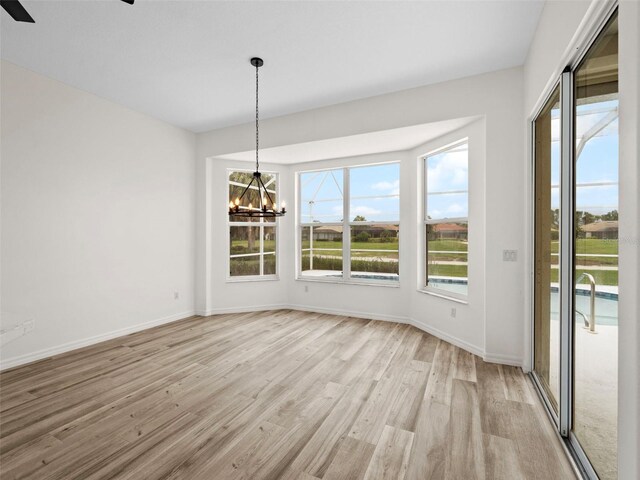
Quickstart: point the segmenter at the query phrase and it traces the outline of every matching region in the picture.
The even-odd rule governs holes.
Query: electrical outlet
[[[178,300],[179,298],[179,291],[174,291],[174,300]]]
[[[454,318],[456,317],[457,311],[456,313],[456,308],[454,307],[455,308],[451,308],[451,317]]]
[[[517,250],[503,250],[503,261],[508,262],[516,262],[517,260]]]

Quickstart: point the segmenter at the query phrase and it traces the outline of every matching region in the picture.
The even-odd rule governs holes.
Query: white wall
[[[634,0],[622,0],[619,4],[619,61],[620,135],[619,166],[620,188],[619,296],[618,415],[618,475],[620,479],[640,479],[640,407],[638,403],[640,396],[640,330],[638,323],[640,308],[640,233],[638,220],[640,216],[640,115],[640,4]],[[575,57],[577,50],[588,42],[603,13],[607,11],[612,2],[580,0],[572,2],[547,1],[524,68],[524,93],[525,129],[527,133],[534,114],[543,102],[546,94],[561,72]],[[529,176],[524,193],[529,213],[531,194],[530,155],[531,138],[529,133],[524,158]],[[524,315],[531,311],[530,281],[531,267],[528,263],[525,269],[525,290]],[[530,331],[528,326],[525,330],[526,367],[530,368]],[[526,255],[530,255],[532,246],[529,220],[525,225],[527,242]]]
[[[195,135],[3,61],[1,65],[1,164],[2,170],[1,199],[2,327],[7,328],[13,322],[28,319],[35,320],[35,330],[3,346],[1,356],[3,368],[160,322],[191,315],[193,310],[194,268]],[[174,300],[174,291],[179,291],[179,300]]]
[[[522,128],[522,68],[515,68],[356,101],[261,121],[261,145],[265,148],[282,146],[474,116],[484,117],[486,191],[491,193],[484,197],[484,211],[501,212],[486,219],[484,263],[485,300],[473,325],[465,324],[473,315],[464,313],[456,320],[450,318],[450,301],[433,298],[420,298],[413,309],[406,310],[417,287],[417,274],[411,272],[398,293],[382,287],[314,283],[306,294],[303,290],[304,282],[292,280],[295,271],[293,263],[285,267],[291,269],[281,281],[288,292],[288,302],[302,308],[333,306],[335,310],[365,314],[378,318],[402,318],[415,313],[423,326],[436,328],[450,340],[463,344],[493,360],[521,365],[523,357],[522,280],[522,258],[514,263],[502,263],[502,249],[522,250],[524,246],[524,228],[522,186],[524,179],[524,166],[521,160],[524,149],[524,132]],[[211,190],[206,180],[212,157],[250,150],[254,140],[252,123],[199,134],[197,138],[198,199],[197,228],[197,268],[196,303],[198,311],[212,311],[215,306],[213,299],[218,289],[213,287],[211,265],[222,264],[211,257],[227,254],[211,248]],[[413,205],[401,222],[403,230],[417,232],[416,202],[410,201]],[[402,271],[416,272],[411,263],[418,250],[410,244],[401,243],[410,265],[400,266]],[[414,172],[404,168],[401,181],[411,184]],[[236,295],[235,305],[246,308],[246,295]],[[287,227],[293,238],[293,225],[287,217]],[[246,286],[246,291],[257,288],[258,282]],[[417,186],[410,186],[411,195],[417,195]]]
[[[403,192],[407,192],[407,205],[418,205],[418,209],[413,208],[408,234],[412,243],[412,250],[417,255],[409,261],[410,276],[413,281],[410,285],[411,298],[409,315],[415,324],[443,338],[448,339],[477,354],[496,361],[485,349],[486,317],[486,293],[487,249],[488,245],[485,231],[486,219],[487,185],[485,176],[486,168],[486,138],[485,119],[482,118],[470,125],[413,149],[408,154],[411,170],[410,176],[411,182]],[[449,300],[426,294],[418,290],[424,283],[425,250],[423,246],[425,241],[424,216],[423,209],[424,201],[422,194],[424,188],[422,158],[425,154],[457,141],[468,136],[469,146],[469,218],[468,267],[469,289],[466,303],[453,303]],[[509,363],[520,364],[520,359],[511,357],[505,360]],[[455,318],[451,314],[451,308],[456,308]]]
[[[564,58],[571,53],[569,51],[580,35],[580,27],[586,14],[590,7],[591,0],[584,0],[562,1],[552,0],[546,2],[527,56],[524,68],[524,106],[526,115],[531,114],[539,102],[541,93],[551,85],[562,71],[564,66],[559,60]]]

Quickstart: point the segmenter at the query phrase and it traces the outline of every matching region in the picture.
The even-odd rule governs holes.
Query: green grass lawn
[[[365,250],[363,251],[352,251],[352,267],[360,271],[383,272],[397,272],[397,262],[366,260],[360,260],[364,257],[379,257],[398,260],[398,242],[380,242],[371,240],[367,242],[352,242],[352,250]],[[320,269],[342,271],[342,242],[332,241],[314,241],[314,269]],[[577,257],[576,262],[578,275],[585,271],[591,273],[599,285],[618,285],[618,270],[591,270],[588,266],[601,265],[615,266],[618,262],[617,258],[603,257]],[[430,251],[447,251],[447,253],[430,253],[430,258],[437,261],[467,261],[468,242],[454,240],[431,240],[428,245]],[[578,239],[576,243],[576,253],[603,254],[618,254],[618,240]],[[436,265],[430,264],[428,274],[438,276],[467,277],[467,265]],[[248,249],[246,240],[232,240],[232,253],[259,253],[259,245],[257,241],[252,250]],[[255,263],[247,261],[239,262],[233,264],[239,270],[254,272],[257,267]],[[304,251],[302,259],[303,270],[309,268],[309,253]],[[265,241],[265,251],[275,251],[275,241]],[[551,282],[558,282],[558,269],[552,269],[551,274]],[[552,242],[552,252],[558,252],[558,242]],[[309,249],[310,242],[305,240],[302,244],[303,249]],[[551,262],[557,264],[558,256],[551,256]],[[366,250],[384,250],[384,252],[370,252]]]
[[[592,239],[581,238],[576,240],[575,251],[576,254],[605,255],[618,255],[618,240]],[[589,266],[618,266],[618,257],[604,257],[590,256],[588,257],[576,256],[576,265],[584,270],[589,270]],[[617,272],[612,271],[607,273],[598,273],[599,276],[609,282],[615,277],[617,279]],[[557,253],[559,242],[554,240],[551,244],[551,253]],[[560,258],[556,255],[552,255],[549,262],[554,265],[558,265]],[[603,283],[607,285],[611,285],[611,283]],[[591,272],[595,276],[595,272]]]
[[[260,244],[258,240],[255,241],[253,247],[249,249],[247,240],[237,240],[231,239],[231,254],[235,254],[260,253]],[[274,240],[268,240],[264,242],[264,252],[271,252],[275,251],[276,241]]]
[[[597,285],[612,286],[618,286],[618,270],[593,270],[576,268],[576,276],[578,276],[585,272],[590,273],[594,278]],[[556,283],[558,282],[558,269],[553,269],[551,272],[551,282]],[[585,278],[580,281],[581,284],[588,284],[588,282]]]
[[[461,277],[465,278],[468,277],[467,266],[465,265],[429,265],[428,272],[429,276],[438,276],[457,277]]]
[[[369,241],[367,242],[351,242],[351,254],[352,258],[357,257],[378,257],[394,259],[398,259],[398,241],[388,242],[379,242]],[[313,251],[314,255],[326,255],[341,256],[341,251],[343,246],[342,242],[332,241],[315,241]],[[310,249],[310,241],[302,241],[302,249]],[[383,252],[369,250],[384,250]]]
[[[618,254],[618,239],[609,239],[580,238],[576,240],[576,253],[603,254]],[[558,253],[559,243],[558,241],[551,241],[551,249],[552,253]]]
[[[462,251],[466,252],[468,249],[468,242],[459,240],[428,240],[428,249],[434,251]]]
[[[398,250],[398,241],[390,242],[372,242],[374,241],[362,242],[352,241],[350,246],[354,249],[363,249],[386,250]],[[332,241],[316,241],[314,243],[314,250],[323,248],[326,249],[342,249],[342,242]],[[310,247],[310,242],[306,240],[302,242],[302,248],[306,249]]]

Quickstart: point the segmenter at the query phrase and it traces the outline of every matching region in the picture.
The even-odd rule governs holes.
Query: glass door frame
[[[532,245],[535,243],[535,182],[536,176],[535,153],[535,123],[559,84],[560,90],[560,170],[559,263],[560,329],[560,357],[558,413],[556,413],[534,368],[535,337],[533,303],[531,303],[530,319],[531,323],[531,361],[532,368],[529,374],[546,410],[565,446],[575,462],[583,477],[595,480],[599,478],[582,447],[572,431],[574,366],[573,361],[573,343],[575,323],[574,300],[575,276],[574,234],[575,222],[575,195],[576,191],[574,158],[575,152],[574,130],[575,126],[575,73],[597,38],[611,19],[618,12],[618,2],[613,0],[601,14],[594,30],[562,72],[557,81],[550,86],[539,107],[530,120],[530,168],[532,185],[530,199],[532,207],[530,220]],[[533,250],[530,256],[532,276],[536,268]],[[531,281],[530,298],[535,298],[535,281]]]
[[[530,123],[531,145],[531,171],[532,175],[531,180],[531,217],[532,233],[531,243],[534,247],[531,256],[532,263],[531,267],[532,275],[535,275],[536,265],[535,251],[536,237],[535,229],[536,209],[536,128],[536,121],[543,112],[548,103],[554,95],[558,88],[562,96],[561,81],[559,77],[549,89],[548,93],[544,98],[539,109],[533,117]],[[535,326],[534,313],[535,302],[531,303],[531,370],[530,375],[536,388],[538,391],[549,416],[557,428],[560,421],[559,414],[553,406],[551,401],[548,396],[542,382],[539,378],[535,369]],[[535,300],[535,288],[536,282],[532,280],[531,287],[531,298]],[[563,213],[560,209],[559,220],[560,230],[563,223]],[[559,247],[559,258],[563,257],[561,247]],[[560,97],[561,116],[562,114],[562,97]],[[562,177],[560,180],[560,188],[562,188]],[[558,409],[560,406],[560,400],[558,397]],[[562,155],[560,161],[562,166]],[[559,373],[562,375],[562,368]]]

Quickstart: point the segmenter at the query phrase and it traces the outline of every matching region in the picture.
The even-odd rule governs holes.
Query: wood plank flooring
[[[0,373],[0,476],[4,479],[286,479],[290,480],[385,479],[552,479],[575,478],[528,380],[519,369],[486,363],[477,357],[408,325],[285,310],[189,318]]]

